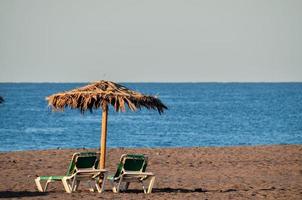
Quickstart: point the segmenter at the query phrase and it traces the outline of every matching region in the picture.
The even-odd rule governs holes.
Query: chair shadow
[[[181,188],[171,188],[168,187],[164,188],[153,188],[152,193],[198,193],[215,192],[224,193],[233,192],[237,192],[240,190],[232,188],[222,190],[216,189],[218,190],[212,189],[211,190],[200,188],[187,189]],[[140,193],[144,192],[142,190],[134,189],[130,189],[124,192],[127,193]],[[248,190],[243,190],[246,191]]]
[[[23,191],[0,191],[0,199],[3,198],[14,198],[29,197],[44,196],[48,194],[47,192],[39,192]]]
[[[208,192],[208,190],[200,188],[189,189],[179,188],[172,188],[166,187],[168,188],[154,188],[152,189],[152,193],[203,193]],[[128,190],[124,192],[127,193],[140,193],[144,192],[142,190],[134,189],[128,189]]]

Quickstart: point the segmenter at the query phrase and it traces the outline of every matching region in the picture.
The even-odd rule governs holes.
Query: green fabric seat
[[[142,184],[144,192],[146,193],[150,193],[152,192],[152,188],[155,180],[155,175],[151,172],[146,172],[146,170],[148,162],[148,157],[142,154],[123,154],[120,159],[120,161],[117,167],[117,169],[114,175],[110,175],[107,179],[111,182],[113,192],[118,193],[121,189],[122,183],[126,184],[125,185],[123,189],[127,190],[131,182],[138,182]],[[148,190],[147,192],[144,185],[145,181],[150,179]]]
[[[76,190],[81,180],[87,179],[88,180],[94,180],[95,182],[100,178],[104,178],[107,174],[107,170],[101,170],[97,169],[99,161],[99,153],[93,152],[77,152],[79,153],[74,153],[71,160],[65,176],[40,176],[35,179],[36,184],[39,191],[44,192],[46,191],[49,183],[57,181],[62,181],[66,192],[70,193]],[[100,193],[104,190],[98,186],[97,182],[95,186]],[[41,181],[46,181],[44,188],[42,188]]]

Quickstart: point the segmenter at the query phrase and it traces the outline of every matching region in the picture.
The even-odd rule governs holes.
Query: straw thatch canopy
[[[167,107],[157,98],[153,96],[145,95],[135,91],[133,91],[121,85],[117,84],[113,82],[103,80],[95,82],[83,87],[60,93],[55,94],[50,96],[46,98],[50,106],[55,110],[64,110],[65,107],[69,107],[73,109],[77,108],[84,112],[87,110],[93,111],[91,110],[101,108],[110,104],[114,107],[116,111],[125,111],[125,105],[127,105],[131,111],[135,111],[144,107],[148,109],[156,109],[161,114]]]

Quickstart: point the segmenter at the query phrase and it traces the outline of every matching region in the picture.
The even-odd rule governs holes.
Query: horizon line
[[[302,79],[301,81],[113,81],[111,82],[122,83],[168,83],[166,84],[174,83],[172,84],[179,83],[220,83],[224,84],[225,83],[302,83]],[[5,84],[9,83],[16,84],[23,84],[21,83],[30,84],[47,84],[52,83],[56,84],[65,83],[92,83],[96,81],[93,81],[50,81],[12,81],[4,82],[0,81],[0,84]]]

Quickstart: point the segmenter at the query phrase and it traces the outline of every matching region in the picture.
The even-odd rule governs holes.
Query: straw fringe
[[[50,107],[52,107],[54,111],[63,111],[65,107],[69,107],[73,109],[79,109],[82,113],[88,110],[91,112],[95,109],[98,109],[110,104],[114,107],[115,111],[126,111],[126,104],[130,110],[135,111],[144,107],[148,109],[153,109],[157,110],[161,115],[167,107],[157,98],[153,96],[145,95],[135,91],[130,90],[124,86],[108,81],[99,81],[90,84],[86,86],[72,90],[52,95],[46,98]]]

